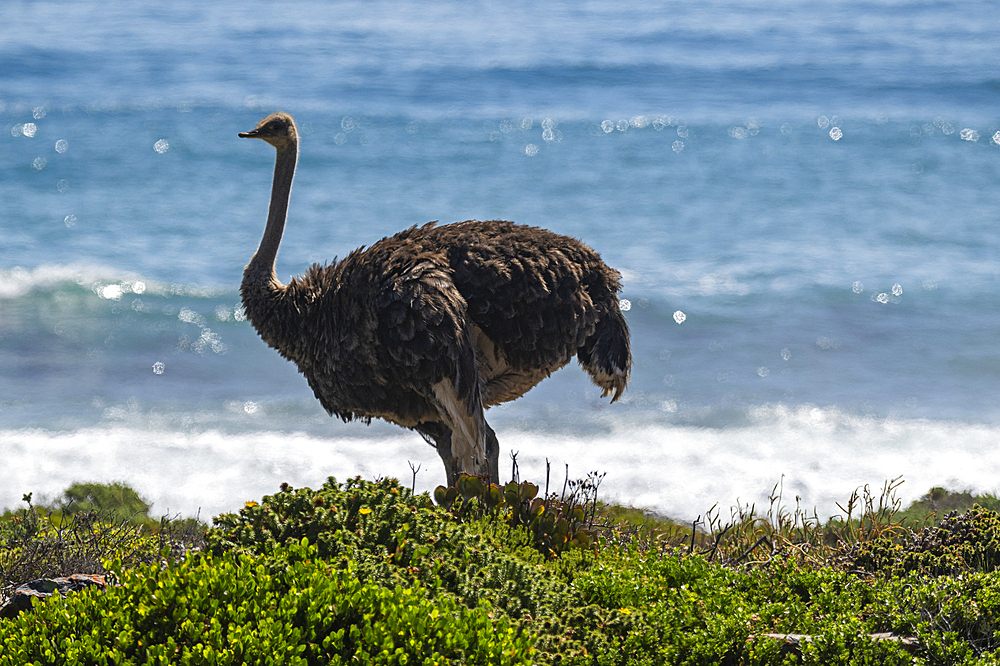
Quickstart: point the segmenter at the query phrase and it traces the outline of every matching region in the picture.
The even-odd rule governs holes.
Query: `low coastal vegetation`
[[[26,494],[25,507],[0,515],[0,592],[5,597],[26,580],[77,573],[103,573],[112,585],[36,601],[32,610],[0,621],[0,665],[15,664],[715,664],[1000,664],[1000,521],[996,498],[935,488],[904,511],[895,495],[898,479],[876,491],[861,487],[842,504],[843,515],[826,521],[785,504],[778,484],[767,507],[736,506],[725,519],[715,510],[686,526],[635,509],[602,503],[596,496],[601,477],[592,474],[553,491],[519,479],[499,487],[470,476],[432,495],[413,493],[394,479],[328,481],[316,490],[288,487],[214,519],[211,527],[196,520],[151,520],[147,503],[127,485],[75,484],[56,502],[37,507]]]

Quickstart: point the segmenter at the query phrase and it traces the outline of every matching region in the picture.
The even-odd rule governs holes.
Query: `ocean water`
[[[855,488],[902,476],[901,498],[913,500],[934,485],[996,493],[1000,468],[1000,224],[999,17],[986,2],[842,2],[513,3],[377,2],[200,3],[177,0],[142,4],[13,0],[0,10],[0,368],[0,507],[17,507],[24,492],[52,498],[73,481],[127,481],[153,502],[153,512],[209,516],[276,490],[281,482],[315,487],[328,476],[395,476],[425,491],[445,480],[440,460],[418,435],[384,423],[346,424],[326,416],[293,366],[263,344],[241,314],[237,284],[263,230],[274,154],[269,146],[236,138],[273,109],[294,113],[304,138],[278,270],[283,278],[417,223],[507,218],[581,238],[621,272],[634,356],[631,388],[611,406],[574,363],[522,398],[487,412],[504,451],[516,451],[522,477],[543,480],[547,460],[555,480],[606,471],[601,495],[690,520],[715,504],[762,503],[780,481],[786,498],[830,516]]]

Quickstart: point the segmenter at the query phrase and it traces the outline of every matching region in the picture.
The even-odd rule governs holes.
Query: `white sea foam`
[[[502,448],[501,475],[506,479],[510,471],[509,451],[516,451],[521,477],[544,484],[546,458],[552,464],[551,487],[561,489],[567,462],[571,479],[593,471],[608,472],[601,488],[601,496],[690,520],[717,504],[724,516],[738,503],[754,503],[761,509],[775,484],[783,480],[785,502],[793,506],[797,495],[805,508],[816,507],[821,518],[839,514],[837,503],[844,503],[854,489],[867,484],[877,493],[885,481],[902,475],[905,482],[897,494],[907,504],[935,485],[994,493],[1000,470],[1000,426],[917,419],[879,419],[854,416],[839,409],[775,406],[753,409],[745,426],[721,428],[616,423],[606,433],[586,436],[498,428]],[[416,481],[417,491],[429,490],[444,481],[443,469],[433,449],[411,432],[387,436],[384,429],[372,429],[373,437],[319,437],[303,433],[255,432],[234,435],[211,431],[189,433],[110,425],[64,433],[39,430],[0,431],[0,455],[7,463],[0,491],[0,507],[17,507],[23,493],[54,497],[74,481],[127,481],[154,502],[154,512],[211,515],[238,508],[244,501],[277,491],[279,483],[316,487],[330,474],[342,480],[360,473],[361,477],[394,476],[410,485],[410,463],[422,465]]]
[[[544,457],[555,463],[559,480],[563,476],[562,462],[571,462],[571,476],[593,470],[609,472],[601,490],[620,501],[690,519],[717,503],[724,513],[738,502],[767,506],[767,498],[774,485],[783,479],[786,502],[793,504],[798,495],[804,507],[816,507],[821,517],[838,514],[837,502],[844,503],[855,488],[868,484],[877,492],[885,481],[901,475],[905,482],[898,495],[908,503],[936,485],[994,493],[1000,466],[1000,451],[995,447],[1000,427],[918,419],[905,420],[856,417],[835,408],[769,406],[752,410],[747,427],[721,428],[620,426],[608,437],[582,443],[579,439],[527,433],[507,434],[502,443],[521,450],[519,461],[523,473],[535,479],[544,474]]]
[[[5,461],[0,493],[0,507],[12,508],[21,505],[21,495],[32,491],[36,504],[40,498],[55,499],[66,488],[76,481],[101,482],[125,481],[153,503],[152,514],[194,515],[200,511],[203,520],[218,513],[239,509],[245,501],[276,492],[283,481],[295,486],[317,487],[330,475],[342,480],[357,475],[367,478],[390,476],[410,480],[409,460],[437,473],[435,452],[415,434],[405,434],[380,440],[357,438],[324,439],[300,433],[259,432],[233,435],[212,431],[197,432],[158,432],[142,428],[109,426],[89,428],[66,433],[34,429],[0,432],[0,455]],[[421,471],[420,478],[427,487],[433,474]]]
[[[99,265],[81,264],[44,264],[28,269],[17,266],[7,269],[0,269],[0,300],[14,299],[35,291],[52,289],[65,284],[73,284],[91,290],[105,298],[111,299],[124,293],[144,293],[148,295],[163,295],[205,297],[217,296],[225,291],[194,285],[177,285],[147,279],[136,273]]]

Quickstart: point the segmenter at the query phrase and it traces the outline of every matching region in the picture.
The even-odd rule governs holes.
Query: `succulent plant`
[[[525,526],[533,536],[535,547],[548,557],[555,557],[570,547],[589,548],[595,544],[594,534],[590,528],[584,507],[576,503],[572,497],[567,501],[553,497],[543,498],[538,496],[540,486],[526,481],[519,483],[512,481],[502,486],[489,482],[488,478],[462,474],[453,487],[438,486],[434,492],[435,501],[459,519],[473,519],[492,514],[512,527]]]

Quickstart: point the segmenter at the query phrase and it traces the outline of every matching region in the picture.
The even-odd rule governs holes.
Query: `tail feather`
[[[594,383],[603,389],[601,396],[605,397],[613,393],[612,403],[618,400],[628,384],[632,360],[631,356],[628,324],[615,298],[613,303],[605,307],[596,325],[594,332],[579,350],[577,356],[584,370],[590,374]]]

